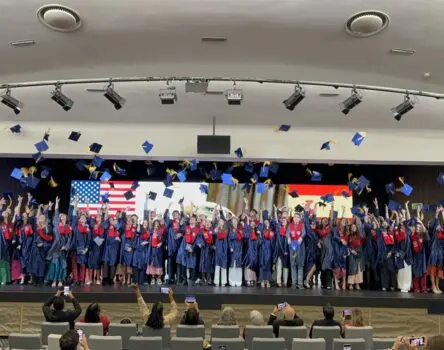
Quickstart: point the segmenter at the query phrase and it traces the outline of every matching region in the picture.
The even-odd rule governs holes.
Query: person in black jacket
[[[55,295],[45,302],[42,308],[45,319],[48,322],[60,323],[63,322],[69,322],[70,329],[74,329],[75,321],[81,313],[81,307],[70,291],[67,296],[67,300],[72,302],[75,310],[63,310],[65,305],[65,301],[63,295],[62,297],[63,291],[58,290]],[[53,306],[53,308],[50,307]]]
[[[313,326],[317,326],[330,327],[339,326],[340,328],[341,335],[343,338],[344,334],[344,328],[343,328],[341,323],[335,320],[334,319],[334,309],[330,303],[327,303],[323,308],[324,319],[320,320],[316,320],[314,321],[310,330],[309,337],[312,338],[312,336]]]
[[[268,325],[273,325],[273,330],[275,337],[279,337],[279,326],[295,327],[303,325],[303,319],[299,318],[295,311],[291,306],[287,304],[282,310],[275,306],[273,311],[270,315],[268,322]],[[283,315],[283,319],[278,319],[277,314],[282,311]]]

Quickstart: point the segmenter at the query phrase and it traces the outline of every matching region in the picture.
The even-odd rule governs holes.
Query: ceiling
[[[315,2],[311,0],[205,0],[173,0],[165,1],[131,0],[122,1],[94,0],[58,1],[78,11],[83,21],[83,28],[73,33],[60,33],[48,29],[37,20],[36,10],[46,2],[34,0],[20,1],[0,0],[0,83],[51,80],[143,76],[219,76],[237,78],[293,79],[361,84],[438,92],[444,92],[444,53],[442,17],[444,1],[423,2],[404,0],[401,7],[398,0],[348,0]],[[307,98],[292,112],[286,111],[281,101],[292,93],[292,86],[246,83],[238,85],[244,89],[245,99],[241,106],[228,106],[222,95],[186,94],[182,83],[177,83],[179,102],[173,106],[161,106],[157,94],[163,83],[116,83],[116,90],[127,98],[127,103],[121,111],[116,111],[100,94],[86,92],[86,88],[101,88],[104,84],[64,86],[62,90],[76,102],[74,108],[66,113],[49,99],[50,87],[15,89],[12,94],[25,102],[25,109],[18,117],[5,107],[0,105],[0,121],[40,121],[45,128],[55,121],[126,123],[170,123],[211,124],[212,116],[216,116],[218,123],[238,126],[291,124],[296,127],[409,129],[444,130],[443,101],[420,97],[420,103],[398,123],[391,116],[389,109],[402,101],[402,95],[365,91],[364,102],[347,116],[340,114],[337,104],[350,95],[350,90],[340,89],[307,87]],[[383,11],[391,17],[389,27],[378,35],[368,38],[356,38],[347,34],[344,27],[347,19],[357,12],[372,9]],[[12,47],[10,41],[33,39],[37,44],[29,47]],[[389,53],[392,48],[415,49],[415,54],[408,56]],[[231,84],[214,82],[209,87],[215,91],[225,91]],[[201,37],[225,37],[227,42],[202,42]],[[319,97],[319,93],[335,91],[340,95],[333,97]]]

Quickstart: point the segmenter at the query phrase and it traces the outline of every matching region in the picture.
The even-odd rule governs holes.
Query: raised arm
[[[409,220],[411,219],[411,217],[409,207],[409,201],[406,201],[405,204],[406,218],[404,219]]]

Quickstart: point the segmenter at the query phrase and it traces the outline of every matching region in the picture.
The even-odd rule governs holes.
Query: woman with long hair
[[[33,283],[32,278],[29,272],[29,268],[30,266],[29,262],[30,258],[31,250],[33,246],[35,229],[35,219],[34,212],[31,207],[32,197],[28,192],[28,201],[25,212],[21,213],[21,217],[19,212],[16,222],[16,232],[18,236],[19,242],[19,247],[17,248],[20,252],[20,260],[22,268],[23,275],[22,279],[21,284],[25,284],[25,280],[29,275],[29,283]],[[21,206],[18,205],[19,211]]]
[[[89,220],[91,229],[91,238],[89,248],[87,264],[86,275],[87,284],[94,284],[94,283],[98,285],[102,284],[102,263],[104,250],[105,234],[105,226],[104,222],[108,222],[109,208],[109,203],[106,203],[100,212],[95,218],[96,219]]]
[[[331,289],[332,287],[332,272],[334,256],[333,250],[331,230],[333,220],[334,210],[334,205],[332,202],[329,218],[322,218],[320,223],[318,226],[316,231],[319,237],[319,242],[321,246],[321,282],[322,288]],[[315,209],[315,217],[317,213],[317,208],[318,204],[316,202]]]
[[[11,197],[7,197],[9,198],[9,203],[5,211],[2,206],[7,203],[4,198],[2,198],[0,210],[1,214],[0,231],[0,284],[4,285],[10,281],[10,266],[12,247],[12,243],[14,234],[10,211],[12,203]]]
[[[143,285],[147,283],[147,279],[146,270],[148,265],[149,255],[149,248],[150,236],[149,225],[148,220],[144,220],[142,224],[143,225],[139,225],[136,243],[136,246],[134,250],[132,265],[133,267],[133,283],[136,284]]]
[[[120,224],[115,216],[111,216],[105,224],[105,235],[106,239],[104,243],[105,247],[104,247],[103,270],[103,284],[112,284],[116,273],[116,266],[118,262],[120,246],[121,242],[120,233]]]
[[[228,256],[228,230],[225,223],[224,219],[219,219],[216,228],[214,229],[215,237],[215,267],[214,282],[216,286],[220,285],[224,287],[227,282],[227,274]],[[213,209],[217,211],[217,208]]]
[[[109,326],[111,322],[107,316],[103,314],[101,314],[101,310],[99,304],[95,303],[91,303],[87,308],[85,312],[85,315],[81,322],[88,323],[102,323],[103,329],[103,335],[107,335],[109,330]]]
[[[216,219],[213,211],[213,221],[211,219],[207,219],[205,223],[205,227],[200,229],[200,233],[196,241],[196,243],[201,250],[201,257],[200,261],[199,270],[202,274],[203,280],[206,285],[214,285],[213,281],[214,269],[214,257],[215,247],[214,243],[215,239],[214,234],[213,223]]]
[[[244,220],[239,221],[238,218],[233,216],[231,220],[231,225],[228,236],[228,245],[230,253],[230,263],[228,275],[229,285],[235,287],[240,287],[242,284],[242,275],[243,257],[243,253],[242,255],[244,237],[246,226]]]
[[[124,285],[128,285],[131,284],[132,267],[134,252],[137,246],[138,221],[137,215],[132,215],[128,219],[127,213],[124,211],[122,215],[122,219],[124,227],[124,231],[122,236],[122,240],[120,256],[120,262],[122,270],[123,279],[124,280],[120,282]]]
[[[338,219],[339,223],[334,227],[333,232],[333,240],[334,258],[333,262],[334,280],[336,290],[340,290],[341,288],[338,281],[342,280],[342,290],[345,290],[347,285],[346,267],[347,265],[347,257],[349,254],[349,250],[348,243],[349,245],[350,232],[347,219],[344,217],[345,207],[343,207],[342,216]]]
[[[244,270],[244,276],[247,287],[251,287],[256,286],[257,279],[256,272],[258,265],[258,245],[260,233],[255,220],[250,221],[249,217],[244,215],[244,219],[247,223],[244,237],[246,246],[245,251],[245,255],[243,260]]]
[[[261,224],[259,226],[260,233],[259,242],[259,257],[258,261],[259,265],[259,279],[261,282],[261,288],[270,288],[270,282],[272,279],[272,265],[273,255],[275,244],[275,231],[272,227],[268,219],[263,219],[262,209],[260,215]]]
[[[306,260],[305,263],[306,275],[304,283],[304,288],[312,288],[310,283],[314,274],[315,274],[317,267],[317,252],[319,248],[319,239],[316,233],[316,226],[317,228],[316,218],[310,216],[310,204],[305,202],[304,207],[304,222],[306,235],[305,238]]]
[[[150,261],[147,267],[147,274],[151,276],[151,285],[155,284],[160,285],[162,284],[162,279],[164,263],[164,250],[163,243],[166,238],[164,226],[163,228],[159,219],[155,219],[152,224],[150,232],[150,249],[149,253]]]
[[[408,224],[411,220],[408,204],[410,202],[405,202],[405,209],[400,212],[392,211],[396,219],[394,232],[395,238],[395,247],[396,251],[395,260],[396,268],[398,269],[397,276],[397,283],[400,290],[405,293],[409,292],[412,282],[412,249],[410,236],[411,232]]]
[[[428,273],[430,277],[432,288],[433,293],[437,294],[441,294],[442,292],[439,287],[439,281],[443,278],[444,272],[444,230],[440,222],[439,214],[441,214],[444,221],[444,210],[440,205],[436,210],[434,219],[430,222],[429,226],[429,230],[431,237],[431,250],[428,262]]]
[[[353,222],[350,226],[350,236],[348,245],[350,253],[348,257],[348,279],[349,289],[355,289],[360,290],[360,284],[363,283],[364,260],[362,244],[365,236],[363,230],[361,221],[358,216],[354,216]]]
[[[219,320],[217,321],[217,325],[223,325],[228,326],[233,325],[237,325],[237,322],[234,309],[231,307],[225,307],[222,311]]]
[[[277,206],[275,204],[273,207],[273,220],[272,225],[276,228],[275,245],[273,261],[275,265],[276,271],[277,286],[286,288],[288,285],[288,279],[290,263],[290,256],[288,240],[289,232],[289,227],[287,217],[281,215],[279,218]]]

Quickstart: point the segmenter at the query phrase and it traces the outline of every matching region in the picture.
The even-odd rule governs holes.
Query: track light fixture
[[[411,101],[409,94],[407,92],[404,98],[404,101],[397,106],[392,108],[391,111],[394,118],[398,121],[400,121],[403,115],[407,113],[409,111],[414,108],[415,103],[412,99]]]
[[[240,105],[243,99],[243,91],[242,89],[238,89],[236,88],[236,84],[234,81],[233,85],[233,89],[226,91],[225,94],[228,104],[229,105]]]
[[[288,110],[293,111],[296,106],[305,98],[305,91],[298,83],[295,87],[294,92],[290,97],[283,101],[283,103]]]
[[[356,88],[352,88],[351,96],[349,97],[341,103],[339,105],[343,114],[347,115],[350,111],[352,109],[362,102],[363,97],[362,94],[357,91]]]
[[[24,106],[23,102],[11,96],[11,92],[9,88],[8,87],[5,93],[5,94],[1,96],[1,102],[12,109],[13,109],[14,113],[17,115],[21,112]]]
[[[60,84],[56,84],[54,91],[51,94],[51,99],[54,101],[64,109],[62,110],[68,111],[71,109],[74,103],[71,99],[62,93]]]
[[[177,100],[177,95],[175,86],[168,86],[167,88],[163,89],[161,89],[159,93],[159,97],[161,102],[161,104],[174,104]]]
[[[114,86],[112,82],[110,81],[105,91],[104,95],[114,106],[116,110],[120,110],[122,108],[126,101],[126,99],[121,96],[114,90]]]

